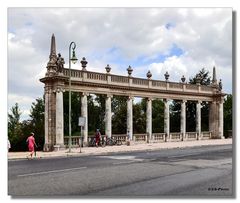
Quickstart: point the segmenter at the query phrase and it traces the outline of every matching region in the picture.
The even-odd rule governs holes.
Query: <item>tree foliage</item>
[[[226,96],[224,104],[224,136],[227,137],[230,135],[230,131],[232,131],[232,115],[233,117],[232,112],[232,95],[230,94]]]
[[[35,102],[32,103],[30,111],[30,119],[28,120],[20,121],[21,112],[19,108],[17,103],[12,107],[10,111],[11,111],[8,115],[8,137],[10,141],[11,145],[11,151],[23,151],[27,150],[26,138],[31,134],[29,133],[34,132],[35,134],[35,139],[38,146],[39,144],[39,150],[41,150],[43,146],[44,142],[44,100],[41,98],[37,98]]]

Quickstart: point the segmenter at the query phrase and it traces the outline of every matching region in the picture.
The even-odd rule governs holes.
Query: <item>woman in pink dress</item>
[[[29,137],[28,137],[26,142],[28,143],[28,148],[30,153],[28,157],[27,155],[27,158],[31,157],[32,160],[32,156],[34,152],[34,146],[38,147],[37,146],[35,142],[34,133],[31,133]]]

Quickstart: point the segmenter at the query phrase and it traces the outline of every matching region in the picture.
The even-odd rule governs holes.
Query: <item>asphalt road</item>
[[[22,160],[8,161],[8,194],[14,197],[27,196],[31,197],[62,196],[64,195],[80,197],[165,197],[199,197],[203,198],[210,197],[233,197],[232,145],[223,145],[221,146],[209,146],[178,149],[170,149],[148,152],[135,152],[93,156],[58,158],[52,158],[33,160]]]

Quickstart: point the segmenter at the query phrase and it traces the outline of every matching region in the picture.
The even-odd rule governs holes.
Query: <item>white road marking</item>
[[[18,175],[18,177],[35,176],[36,175],[48,174],[53,173],[63,172],[77,170],[84,169],[88,167],[80,167],[78,168],[73,168],[58,170],[46,171],[34,173],[26,174]]]
[[[144,161],[144,159],[137,159],[136,156],[126,156],[122,155],[124,156],[99,156],[102,158],[106,158],[118,160],[125,160],[127,161],[116,162],[112,164],[114,165],[129,164],[129,163],[140,162]]]

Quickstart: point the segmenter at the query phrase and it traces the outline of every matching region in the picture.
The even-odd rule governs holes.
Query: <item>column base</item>
[[[65,150],[66,148],[64,144],[57,144],[53,146],[53,150],[56,151]]]
[[[51,144],[44,144],[43,150],[44,152],[48,152],[53,151],[53,145]]]
[[[82,145],[82,147],[88,147],[88,142],[86,142],[84,141]]]

